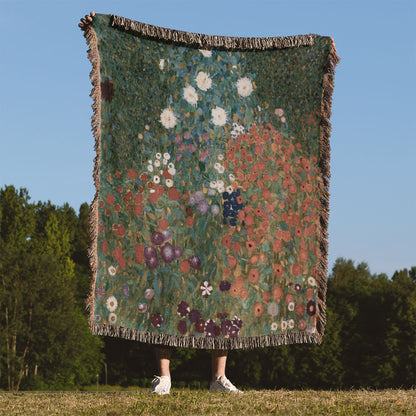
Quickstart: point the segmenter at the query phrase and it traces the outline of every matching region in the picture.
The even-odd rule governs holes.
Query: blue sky
[[[416,121],[416,43],[414,33],[416,6],[413,0],[382,1],[328,0],[287,1],[273,0],[212,0],[208,2],[184,0],[89,1],[85,0],[59,1],[0,0],[0,75],[2,82],[0,97],[0,186],[9,185],[27,188],[34,201],[50,201],[58,206],[67,202],[77,210],[82,202],[91,202],[94,194],[92,175],[94,152],[90,127],[91,107],[89,74],[90,68],[86,53],[86,43],[77,25],[81,17],[90,11],[119,15],[155,25],[201,33],[238,36],[278,36],[314,33],[333,36],[341,59],[337,72],[333,99],[332,136],[329,238],[329,270],[338,256],[368,262],[371,272],[392,274],[395,270],[416,265],[416,188],[415,183]]]

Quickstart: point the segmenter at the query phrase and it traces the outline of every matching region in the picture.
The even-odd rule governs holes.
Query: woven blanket
[[[90,254],[93,273],[90,307],[90,326],[93,333],[170,346],[214,349],[251,348],[294,343],[321,342],[325,324],[325,313],[329,167],[330,111],[334,72],[338,58],[331,38],[315,35],[263,38],[238,38],[195,34],[157,27],[115,16],[97,14],[85,32],[92,66],[93,132],[96,141],[95,178],[96,193],[91,209],[92,244]]]

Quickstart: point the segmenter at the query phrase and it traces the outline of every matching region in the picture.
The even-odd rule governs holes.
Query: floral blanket
[[[93,273],[90,307],[90,327],[94,333],[171,346],[203,348],[249,348],[308,342],[320,343],[325,326],[325,313],[329,164],[330,113],[334,68],[338,60],[332,38],[315,35],[269,38],[236,38],[194,34],[152,26],[116,16],[96,15],[85,33],[92,65],[93,131],[96,140],[95,179],[96,195],[91,207],[92,244],[90,254]]]

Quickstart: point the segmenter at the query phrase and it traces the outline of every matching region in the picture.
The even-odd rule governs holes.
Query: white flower
[[[166,151],[163,155],[164,159],[169,160],[171,157],[169,153],[167,152]]]
[[[165,164],[165,167],[168,163],[168,160],[164,158],[162,162],[164,166]]]
[[[153,177],[153,181],[155,184],[159,184],[160,182],[160,177],[156,175]]]
[[[109,315],[109,319],[108,317],[110,323],[113,324],[115,324],[117,321],[117,315],[114,313],[110,313]]]
[[[175,167],[174,163],[170,162],[168,165],[168,169],[175,169]]]
[[[295,306],[295,303],[293,302],[289,302],[288,306],[288,310],[291,311],[293,311]]]
[[[153,161],[152,160],[148,160],[148,164],[151,165],[153,164]]]
[[[168,171],[169,174],[173,176],[176,174],[176,169],[174,168],[169,168]]]
[[[245,132],[245,130],[244,126],[235,122],[233,122],[232,127],[231,133],[230,133],[232,138],[236,139],[239,135]]]
[[[159,152],[160,153],[156,153],[156,159],[159,159],[159,161],[162,157],[161,153]],[[149,163],[151,162],[150,160]]]
[[[197,92],[193,86],[189,85],[183,89],[183,96],[186,101],[190,104],[196,106],[197,104],[198,98],[198,96]]]
[[[275,109],[275,113],[278,117],[282,117],[284,113],[284,110],[280,108],[276,108],[278,109]]]
[[[170,188],[170,187],[174,186],[172,185],[174,184],[172,179],[166,179],[166,186]]]
[[[235,175],[233,174],[229,174],[229,178],[231,182],[232,180],[232,182],[235,181]]]
[[[222,180],[217,180],[217,187],[224,187],[224,181]]]
[[[210,184],[210,188],[216,189],[217,187],[218,186],[216,181],[211,181]]]
[[[217,106],[216,108],[212,109],[211,113],[212,117],[211,121],[216,125],[219,126],[224,126],[227,120],[227,115],[224,109],[220,107]]]
[[[214,169],[218,171],[218,170],[221,165],[220,163],[216,162],[214,165]]]
[[[155,160],[154,164],[156,167],[160,167],[161,162],[159,161],[161,160]]]
[[[224,186],[222,185],[218,185],[217,187],[218,193],[223,193],[225,190]]]
[[[150,163],[147,168],[149,172],[153,172],[154,168],[152,164],[151,166]]]
[[[309,278],[308,276],[308,284],[312,286],[316,286],[316,281],[314,277],[310,276]]]
[[[286,320],[282,320],[281,323],[281,328],[282,330],[286,330],[287,328],[287,322]]]
[[[207,297],[211,295],[213,288],[211,284],[207,281],[204,281],[200,287],[201,293],[201,294],[203,297]]]
[[[279,308],[278,304],[275,302],[271,302],[268,307],[268,314],[272,316],[276,316],[278,314]],[[275,325],[277,326],[277,324]],[[275,328],[277,329],[277,327]]]
[[[288,325],[289,329],[293,329],[295,325],[294,321],[295,320],[291,319],[288,321]]]
[[[160,59],[159,64],[160,71],[161,70],[165,69],[164,68],[165,63],[165,59]]]
[[[117,309],[118,303],[116,298],[114,297],[116,296],[111,296],[107,298],[106,305],[107,309],[111,312],[113,312]]]
[[[285,117],[281,117],[280,120],[283,124],[284,123],[286,122],[286,118]]]
[[[114,276],[116,274],[116,270],[114,266],[110,266],[108,269],[109,274],[112,276]]]
[[[224,159],[224,155],[222,154],[218,154],[217,156],[218,160],[222,161]]]
[[[234,188],[230,185],[226,187],[226,191],[230,194],[232,194],[234,189],[232,189]]]
[[[162,112],[160,116],[160,121],[165,128],[170,129],[168,128],[173,128],[177,123],[177,119],[173,111],[168,108],[167,108],[162,111]]]
[[[197,76],[196,79],[197,87],[203,91],[206,91],[211,88],[212,84],[212,82],[211,77],[207,73],[200,71]]]
[[[225,169],[223,165],[220,165],[218,169],[219,174],[220,173],[224,173]]]
[[[248,97],[253,91],[253,86],[251,80],[247,77],[243,77],[238,80],[236,84],[237,86],[238,94],[243,97]]]
[[[212,55],[212,51],[210,50],[205,50],[199,49],[199,50],[204,57],[211,57]]]
[[[163,175],[163,170],[162,169],[159,171],[160,175]]]
[[[154,189],[150,189],[149,192],[150,193],[155,193],[155,190]]]
[[[276,331],[278,328],[278,324],[275,322],[274,321],[271,325],[271,329],[272,331]]]
[[[208,189],[208,195],[210,196],[214,196],[216,194],[216,190],[214,189],[210,189],[212,188]]]

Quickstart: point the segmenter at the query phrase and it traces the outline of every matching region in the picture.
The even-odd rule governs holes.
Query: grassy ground
[[[150,395],[146,389],[135,389],[134,391],[80,392],[24,392],[15,394],[7,393],[0,393],[0,415],[100,415],[113,416],[136,415],[166,415],[170,416],[199,415],[326,415],[387,415],[416,415],[416,390],[383,390],[373,391],[363,390],[341,391],[315,391],[311,390],[297,391],[280,390],[276,391],[263,390],[259,391],[246,391],[244,395],[226,394],[211,394],[205,390],[190,390],[184,389],[172,391],[170,396],[160,396]]]

